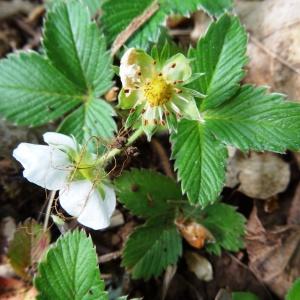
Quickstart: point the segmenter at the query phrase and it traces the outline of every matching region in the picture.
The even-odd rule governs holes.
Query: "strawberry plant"
[[[221,193],[224,185],[229,145],[244,151],[270,151],[281,153],[300,150],[300,104],[285,100],[285,95],[269,92],[266,88],[243,83],[248,59],[246,53],[248,38],[244,27],[232,12],[233,4],[231,0],[185,0],[150,0],[130,1],[120,0],[94,1],[48,1],[43,30],[42,46],[39,52],[20,51],[0,61],[0,115],[9,122],[19,126],[37,127],[52,122],[56,127],[56,132],[45,132],[43,145],[21,143],[12,154],[24,167],[23,175],[31,182],[51,191],[44,227],[47,228],[50,214],[57,217],[52,205],[57,200],[67,218],[58,222],[68,223],[68,217],[87,228],[98,230],[108,228],[117,203],[137,218],[140,223],[126,241],[122,255],[122,266],[128,269],[134,279],[158,277],[171,265],[176,265],[186,246],[205,250],[212,255],[220,255],[223,250],[236,252],[243,248],[243,238],[245,231],[245,217],[233,206],[222,202]],[[38,299],[109,299],[97,267],[97,259],[91,239],[77,229],[62,236],[40,261],[34,283],[39,293]],[[177,178],[171,178],[152,170],[132,168],[124,171],[118,157],[123,155],[130,156],[135,142],[144,136],[149,141],[166,133],[171,144],[170,158]],[[166,18],[172,14],[188,16],[199,9],[203,10],[212,17],[211,23],[205,34],[194,44],[185,49],[171,39],[166,29]],[[113,87],[118,89],[118,103],[107,101],[107,95]],[[113,175],[114,168],[121,169],[119,176]],[[142,150],[139,154],[143,161],[147,159]]]

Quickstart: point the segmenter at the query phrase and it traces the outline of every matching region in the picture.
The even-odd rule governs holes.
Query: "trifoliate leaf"
[[[56,68],[79,87],[88,95],[92,94],[96,97],[102,95],[111,87],[113,72],[110,66],[112,62],[106,48],[104,38],[101,34],[95,22],[91,22],[89,12],[79,1],[68,1],[67,4],[63,3],[60,5],[55,6],[54,10],[49,12],[46,19],[43,44],[47,55]]]
[[[34,220],[28,219],[23,223],[19,225],[15,233],[13,240],[10,242],[8,250],[8,257],[11,265],[16,273],[17,274],[27,280],[31,280],[31,276],[29,274],[31,266],[32,268],[38,262],[46,250],[50,242],[50,236],[48,231],[44,232],[43,227]]]
[[[300,105],[297,103],[285,101],[282,95],[278,94],[271,94],[267,93],[266,88],[257,88],[247,85],[242,87],[236,95],[229,101],[220,106],[205,113],[206,124],[209,128],[219,139],[244,151],[252,149],[262,151],[266,150],[278,152],[283,152],[287,149],[296,150],[300,149]]]
[[[141,216],[146,218],[167,213],[172,207],[172,201],[180,200],[183,198],[179,187],[174,180],[159,173],[149,170],[139,170],[135,169],[133,170],[124,172],[122,175],[115,180],[115,184],[119,201],[135,215]]]
[[[192,84],[193,88],[206,96],[201,105],[201,111],[218,106],[235,94],[239,87],[239,81],[243,78],[245,73],[243,68],[247,61],[246,55],[247,37],[245,30],[240,23],[237,17],[233,17],[225,15],[217,21],[211,24],[206,34],[198,43],[195,49],[191,48],[188,57],[194,60],[191,64],[194,73],[205,73],[201,77]]]
[[[74,232],[70,232],[59,238],[54,247],[48,251],[46,258],[39,266],[39,271],[34,283],[39,293],[38,299],[45,300],[49,299],[64,300],[107,300],[108,298],[104,290],[104,282],[100,279],[100,275],[97,263],[97,256],[91,238],[86,236],[86,234],[82,231],[75,230]]]
[[[181,182],[183,192],[187,193],[189,201],[204,206],[217,200],[218,196],[221,191],[225,177],[225,167],[227,155],[227,151],[224,145],[217,141],[205,126],[197,121],[182,120],[178,126],[178,132],[171,135],[172,147],[172,158],[175,159],[175,169],[178,170],[178,178]]]
[[[255,294],[248,292],[236,292],[232,293],[232,300],[260,300]]]
[[[5,117],[16,124],[38,126],[46,123],[73,111],[77,108],[67,119],[62,128],[67,128],[66,133],[82,137],[79,141],[80,143],[88,141],[92,136],[96,135],[103,138],[112,137],[116,129],[116,125],[113,119],[114,111],[110,105],[100,98],[111,86],[113,73],[110,57],[106,50],[105,39],[100,33],[95,23],[90,20],[90,15],[86,5],[79,1],[70,0],[66,2],[62,1],[49,11],[45,26],[45,34],[44,41],[45,51],[48,56],[49,60],[36,53],[13,55],[0,62],[0,113]],[[81,118],[79,124],[74,124],[74,115]]]
[[[300,299],[300,278],[298,278],[293,284],[291,288],[289,290],[285,298],[285,300],[296,300]]]
[[[0,62],[0,114],[16,124],[21,125],[26,125],[37,126],[55,119],[79,105],[82,100],[82,95],[79,89],[56,69],[51,64],[48,60],[33,52],[27,53],[14,54],[5,59]]]
[[[167,266],[175,264],[182,253],[182,245],[181,238],[173,222],[174,215],[171,215],[170,218],[165,218],[159,217],[151,219],[144,225],[137,228],[130,236],[125,246],[123,256],[122,265],[128,268],[131,272],[134,279],[142,278],[146,280],[150,279],[152,276],[156,277],[160,275]]]
[[[94,142],[89,140],[92,137],[99,136],[104,138],[108,138],[112,137],[117,128],[112,116],[115,116],[115,113],[112,107],[108,103],[101,99],[92,98],[69,115],[66,118],[59,127],[59,131],[70,135],[74,135],[76,139],[80,142],[84,141],[87,142]]]
[[[213,254],[220,255],[222,248],[229,251],[237,251],[243,247],[243,237],[245,233],[245,224],[246,220],[243,215],[237,212],[234,207],[223,203],[216,203],[212,205],[205,208],[202,213],[204,218],[200,223],[207,228],[211,232],[215,239],[215,243],[211,243],[206,245],[206,250]]]
[[[166,19],[167,16],[173,13],[184,15],[190,14],[201,7],[213,15],[219,15],[220,13],[230,9],[232,5],[232,0],[215,0],[216,3],[212,4],[207,0],[187,0],[183,1],[177,0],[161,0],[157,1],[151,0],[133,0],[133,2],[121,0],[108,0],[103,5],[102,10],[103,8],[102,24],[104,28],[104,31],[108,39],[108,43],[111,44],[120,33],[131,23],[133,19],[141,15],[155,2],[159,4],[159,8],[148,21],[139,28],[128,41],[127,46],[132,47],[142,48],[146,49],[149,41],[156,43],[160,34],[160,27]]]

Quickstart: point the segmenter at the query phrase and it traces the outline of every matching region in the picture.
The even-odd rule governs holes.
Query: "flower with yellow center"
[[[141,119],[143,128],[149,139],[150,139],[154,129],[159,125],[167,125],[170,130],[176,130],[177,121],[182,118],[192,119],[201,121],[201,117],[193,96],[200,97],[203,95],[193,90],[187,88],[184,86],[199,77],[197,73],[194,77],[190,66],[190,60],[186,58],[183,54],[179,53],[164,61],[154,59],[143,51],[133,48],[131,48],[126,51],[121,60],[120,69],[120,76],[123,87],[119,95],[119,107],[123,109],[131,109],[126,125],[129,127]]]

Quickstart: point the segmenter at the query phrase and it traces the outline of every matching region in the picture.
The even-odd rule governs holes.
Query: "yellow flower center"
[[[173,91],[172,84],[167,83],[163,77],[159,74],[154,77],[148,82],[144,85],[142,89],[143,89],[144,95],[148,102],[151,106],[158,106],[162,105],[166,103],[170,100]]]

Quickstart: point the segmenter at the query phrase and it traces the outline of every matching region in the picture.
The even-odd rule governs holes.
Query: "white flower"
[[[199,78],[200,74],[192,74],[192,70],[190,64],[190,60],[180,53],[177,54],[168,59],[153,58],[143,51],[135,48],[131,48],[126,51],[121,60],[119,73],[123,88],[119,94],[119,107],[123,109],[131,109],[131,113],[127,121],[127,127],[131,127],[137,120],[141,119],[143,128],[150,139],[152,128],[151,127],[159,125],[166,125],[171,130],[176,129],[177,121],[184,118],[202,121],[200,114],[195,101],[194,97],[202,97],[203,95],[184,86]]]
[[[44,133],[44,141],[49,145],[36,145],[28,143],[22,143],[14,150],[13,155],[24,167],[23,175],[31,182],[49,190],[59,190],[59,196],[61,205],[67,213],[77,218],[79,223],[96,230],[108,227],[110,223],[110,218],[116,206],[116,198],[114,190],[107,185],[97,182],[94,177],[99,174],[99,169],[95,170],[95,155],[82,151],[81,147],[71,137],[61,134],[53,132]]]

